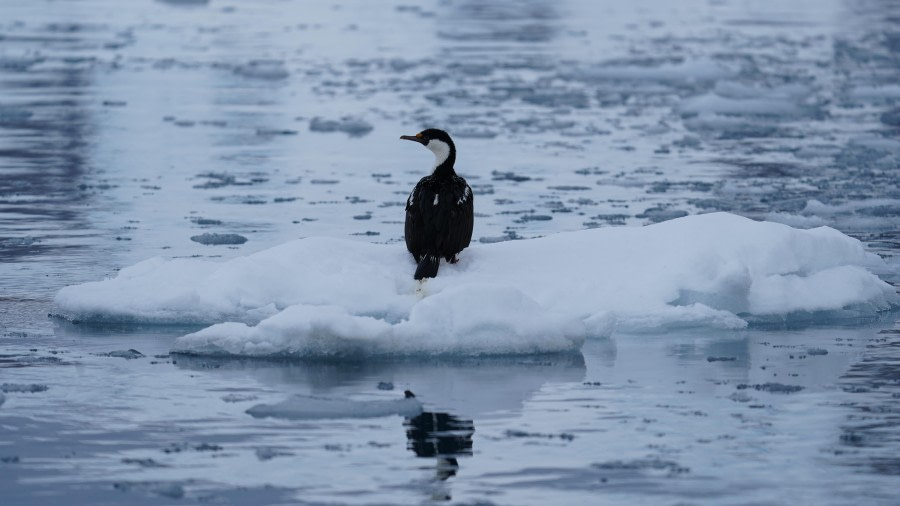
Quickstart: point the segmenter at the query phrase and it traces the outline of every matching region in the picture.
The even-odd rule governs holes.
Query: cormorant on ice
[[[472,236],[474,219],[473,196],[471,188],[464,179],[455,173],[456,148],[448,133],[438,129],[427,129],[413,136],[403,136],[399,138],[421,143],[435,154],[435,163],[432,174],[421,179],[412,190],[406,205],[405,239],[407,247],[418,264],[414,278],[419,280],[437,275],[441,257],[452,263],[457,263],[457,254],[469,245]]]

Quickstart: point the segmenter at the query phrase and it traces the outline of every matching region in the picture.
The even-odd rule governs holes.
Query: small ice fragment
[[[658,223],[684,217],[688,215],[688,214],[685,210],[667,209],[663,207],[647,208],[644,212],[636,215],[637,218],[648,219],[653,223]]]
[[[260,136],[278,136],[280,135],[285,136],[296,135],[299,133],[297,130],[287,129],[279,129],[261,128],[257,128],[256,134]]]
[[[394,386],[392,382],[379,382],[377,386],[378,390],[393,390]]]
[[[753,400],[753,397],[748,394],[748,393],[744,391],[740,391],[732,394],[728,397],[733,401],[743,403],[749,402]]]
[[[764,391],[772,393],[782,393],[787,394],[801,391],[805,387],[794,385],[789,385],[771,382],[768,382],[763,384],[740,384],[735,387],[739,390],[745,390],[749,388],[752,388],[759,391]]]
[[[136,458],[123,458],[121,463],[128,464],[133,464],[137,465],[141,467],[150,468],[154,468],[169,467],[165,465],[158,462],[151,458],[146,458],[142,459]]]
[[[258,399],[256,395],[244,394],[229,394],[222,397],[222,401],[229,403],[234,403],[254,400]]]
[[[174,483],[144,482],[116,482],[112,485],[115,489],[127,492],[132,490],[146,492],[172,499],[179,499],[184,497],[185,493],[184,489],[180,484]]]
[[[828,353],[829,352],[825,349],[821,348],[810,348],[807,350],[807,354],[812,356],[815,355],[827,355]]]
[[[895,108],[881,114],[880,118],[881,122],[887,125],[894,127],[900,127],[900,108]]]
[[[266,80],[279,80],[286,79],[290,75],[284,65],[284,62],[279,60],[252,60],[247,63],[240,65],[234,68],[234,73],[245,77]]]
[[[547,433],[529,432],[518,430],[507,430],[505,435],[509,438],[528,438],[551,439],[558,438],[567,441],[571,441],[575,439],[574,435],[567,433],[561,433],[557,434]]]
[[[0,391],[7,393],[34,393],[43,392],[48,390],[48,386],[41,384],[25,384],[5,383],[0,386]]]
[[[328,120],[318,117],[313,118],[310,123],[309,127],[311,131],[324,133],[339,132],[345,133],[352,137],[360,137],[366,135],[375,128],[369,123],[362,119],[347,116],[337,120]]]
[[[190,237],[190,239],[195,242],[206,245],[238,245],[247,242],[247,238],[238,234],[229,234],[207,233],[198,235]]]
[[[192,220],[195,224],[202,226],[206,226],[221,225],[223,221],[215,219],[200,218],[196,218]]]
[[[137,350],[133,349],[129,349],[127,350],[118,350],[102,354],[104,356],[122,358],[129,360],[141,358],[145,356]]]
[[[257,458],[261,461],[266,461],[279,456],[286,456],[291,455],[291,453],[280,451],[274,448],[268,447],[260,447],[255,450],[255,454]]]

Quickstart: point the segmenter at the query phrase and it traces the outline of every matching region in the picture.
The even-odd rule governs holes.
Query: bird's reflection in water
[[[408,440],[408,449],[413,451],[419,458],[432,458],[436,459],[434,483],[440,484],[456,474],[459,467],[457,456],[472,456],[473,441],[472,437],[475,431],[473,420],[465,420],[446,413],[424,412],[417,416],[405,419],[404,423]],[[432,499],[443,500],[451,500],[450,492],[443,486],[439,486],[431,491]]]

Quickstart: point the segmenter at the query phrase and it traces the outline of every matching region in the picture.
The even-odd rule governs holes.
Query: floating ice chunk
[[[318,117],[314,117],[310,122],[309,129],[314,132],[326,133],[337,132],[342,132],[347,134],[352,137],[360,137],[365,135],[372,131],[374,127],[363,119],[351,117],[344,117],[338,120],[329,120]]]
[[[26,109],[16,106],[0,105],[0,124],[14,124],[26,121],[32,117],[34,113]]]
[[[761,384],[739,384],[735,387],[739,390],[744,390],[752,388],[758,391],[762,391],[781,394],[789,394],[798,392],[804,389],[804,387],[796,385],[789,385],[773,382],[769,382]]]
[[[5,399],[5,395],[1,390],[0,392],[0,406],[1,406],[5,403],[6,397]]]
[[[859,146],[863,148],[877,151],[886,154],[900,155],[900,140],[893,138],[874,136],[862,136],[851,140],[851,145]]]
[[[822,225],[826,222],[838,223],[843,227],[852,229],[887,230],[896,230],[900,225],[900,199],[882,198],[874,199],[852,200],[827,204],[814,199],[807,201],[806,205],[797,215],[784,213],[771,213],[766,216],[768,220],[802,228],[809,228]]]
[[[248,394],[229,394],[222,397],[223,402],[232,403],[244,402],[258,399],[256,395]]]
[[[273,404],[259,404],[252,407],[245,412],[256,418],[277,418],[293,420],[354,418],[373,418],[397,415],[408,417],[418,416],[422,411],[422,403],[414,397],[400,399],[359,401],[355,400],[338,399],[310,396],[295,395],[281,402]]]
[[[849,95],[851,99],[859,100],[876,101],[878,102],[900,100],[900,85],[896,84],[891,84],[882,86],[864,85],[856,86],[850,90]]]
[[[766,215],[766,220],[768,221],[780,223],[797,228],[807,229],[826,225],[827,221],[823,218],[814,215],[810,216],[778,212],[771,212]]]
[[[556,108],[573,108],[582,109],[587,108],[590,104],[590,100],[588,96],[584,91],[578,90],[531,90],[523,95],[522,100],[528,103],[540,106]]]
[[[127,492],[134,490],[153,494],[172,499],[182,499],[185,495],[185,491],[182,485],[172,482],[128,482],[123,481],[113,483],[114,489]]]
[[[190,239],[195,242],[206,245],[239,245],[247,242],[247,238],[238,234],[232,234],[204,233],[199,235],[193,236]]]
[[[0,386],[0,391],[7,393],[36,393],[43,392],[48,390],[48,386],[41,384],[23,384],[5,383]]]
[[[782,135],[785,130],[776,123],[792,120],[814,117],[822,114],[821,107],[809,99],[813,92],[808,86],[797,84],[790,84],[772,88],[757,88],[734,82],[719,82],[711,92],[685,99],[678,105],[678,110],[685,119],[684,124],[689,130],[705,132],[724,139],[734,139],[764,137]]]
[[[724,97],[711,93],[706,94],[686,99],[680,104],[679,109],[682,114],[698,114],[706,112],[730,115],[751,115],[789,117],[795,117],[802,116],[806,111],[797,103],[789,99],[773,97],[743,98],[738,99]]]
[[[705,112],[684,120],[684,125],[688,130],[714,136],[719,139],[726,139],[733,140],[738,139],[761,138],[780,136],[784,134],[785,130],[769,120],[744,116],[738,117],[719,115],[709,112]]]
[[[244,64],[234,67],[234,73],[246,77],[267,80],[279,80],[286,79],[290,75],[284,65],[284,62],[280,60],[252,60]]]
[[[137,359],[146,357],[142,353],[137,350],[133,349],[129,349],[127,350],[118,350],[100,354],[102,356],[122,358],[129,360]]]
[[[575,71],[571,77],[583,80],[614,80],[637,81],[685,82],[706,81],[713,81],[726,78],[735,75],[735,71],[711,59],[705,58],[674,63],[666,63],[651,65],[640,62],[611,62],[592,68]]]
[[[880,117],[881,122],[887,125],[894,127],[900,127],[900,108],[896,108],[883,112]]]
[[[34,237],[30,236],[21,237],[7,238],[0,239],[0,248],[10,248],[25,247],[32,246],[36,241]]]
[[[175,352],[203,354],[322,356],[394,355],[495,355],[577,351],[585,338],[678,327],[742,328],[750,321],[866,317],[899,304],[895,290],[872,272],[888,273],[891,267],[856,240],[828,227],[800,230],[776,223],[755,221],[723,212],[675,219],[646,227],[603,228],[558,234],[536,239],[474,245],[462,252],[459,263],[443,267],[438,277],[420,283],[411,279],[415,264],[402,246],[322,237],[298,240],[226,262],[203,259],[149,260],[121,270],[116,278],[64,288],[55,298],[61,313],[81,321],[115,321],[216,324],[176,340]]]

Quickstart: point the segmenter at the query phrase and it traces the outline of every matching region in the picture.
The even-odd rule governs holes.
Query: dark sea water
[[[879,276],[898,287],[900,275],[900,4],[888,1],[640,1],[402,2],[7,0],[0,2],[0,386],[0,503],[7,504],[598,504],[897,504],[900,443],[900,332],[896,312],[862,321],[756,328],[740,331],[680,330],[587,341],[580,354],[559,356],[330,362],[193,358],[168,355],[174,339],[197,327],[77,325],[54,317],[53,295],[64,286],[98,280],[149,257],[235,258],[301,237],[328,235],[402,245],[402,204],[431,156],[412,157],[396,138],[435,125],[452,132],[460,150],[458,168],[474,187],[478,206],[474,240],[486,243],[596,227],[639,226],[699,213],[725,211],[802,228],[834,226],[886,260]],[[364,401],[398,399],[410,388],[425,406],[422,415],[366,418],[351,408],[338,420],[253,419],[246,408],[295,394]]]

